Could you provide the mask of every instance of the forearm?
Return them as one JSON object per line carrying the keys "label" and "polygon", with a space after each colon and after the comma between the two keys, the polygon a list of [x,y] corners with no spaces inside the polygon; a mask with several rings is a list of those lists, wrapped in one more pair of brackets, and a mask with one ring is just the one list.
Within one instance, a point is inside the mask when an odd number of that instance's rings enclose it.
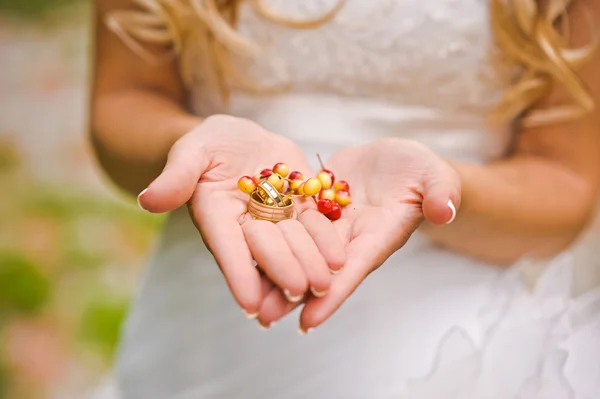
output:
{"label": "forearm", "polygon": [[99,162],[110,178],[119,186],[128,192],[136,195],[148,185],[161,171],[165,164],[168,152],[175,141],[201,122],[200,118],[189,114],[183,108],[170,98],[152,90],[140,89],[128,89],[99,95],[93,103],[91,126],[92,140]]}
{"label": "forearm", "polygon": [[459,252],[489,261],[508,264],[525,255],[544,257],[554,254],[568,246],[580,233],[590,218],[594,203],[590,199],[596,195],[589,192],[595,188],[574,172],[553,162],[537,157],[518,157],[486,166],[453,163],[461,178],[463,186],[461,208],[454,223],[443,227],[423,226],[423,230],[436,242]]}

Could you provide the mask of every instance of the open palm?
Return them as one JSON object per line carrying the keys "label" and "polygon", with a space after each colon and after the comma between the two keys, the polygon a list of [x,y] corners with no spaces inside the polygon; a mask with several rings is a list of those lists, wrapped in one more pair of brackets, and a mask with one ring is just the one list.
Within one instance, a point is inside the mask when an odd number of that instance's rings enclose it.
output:
{"label": "open palm", "polygon": [[[139,198],[144,208],[152,212],[166,212],[188,203],[191,217],[224,274],[232,293],[242,308],[250,315],[257,314],[265,299],[282,297],[293,302],[298,302],[311,287],[314,292],[327,292],[331,280],[330,269],[340,268],[344,261],[343,245],[330,222],[316,211],[310,202],[297,202],[297,219],[291,219],[276,224],[251,218],[247,213],[248,196],[238,191],[237,182],[241,176],[258,174],[262,170],[284,160],[290,167],[309,175],[310,169],[300,149],[289,140],[266,131],[250,121],[226,116],[216,116],[210,118],[178,141],[171,149],[166,167],[162,173]],[[254,266],[253,259],[259,264],[260,268]]]}
{"label": "open palm", "polygon": [[322,323],[330,316],[369,274],[380,266],[386,259],[403,246],[424,219],[435,224],[449,223],[455,216],[455,208],[460,202],[460,182],[457,174],[449,164],[423,145],[412,141],[393,139],[387,139],[369,145],[344,149],[333,156],[327,163],[327,168],[348,180],[351,186],[353,202],[345,209],[343,218],[338,223],[344,223],[347,231],[346,262],[342,273],[335,276],[327,296],[320,298],[310,298],[303,309],[300,322],[302,329],[306,330]]}

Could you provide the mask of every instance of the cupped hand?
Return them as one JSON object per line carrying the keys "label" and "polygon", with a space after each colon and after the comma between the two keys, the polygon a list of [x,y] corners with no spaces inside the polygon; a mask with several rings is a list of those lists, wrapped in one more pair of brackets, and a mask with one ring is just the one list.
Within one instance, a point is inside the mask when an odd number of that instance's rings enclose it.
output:
{"label": "cupped hand", "polygon": [[[276,135],[245,119],[219,115],[211,117],[177,141],[169,152],[167,164],[163,171],[138,198],[141,207],[155,214],[170,211],[187,203],[192,219],[221,269],[236,300],[247,314],[253,317],[258,313],[266,298],[282,295],[290,302],[299,302],[310,288],[314,292],[323,293],[328,291],[331,280],[330,270],[339,269],[345,261],[343,244],[330,221],[315,210],[314,205],[307,201],[296,201],[297,218],[275,224],[270,222],[252,219],[247,213],[248,195],[240,192],[237,186],[238,179],[245,175],[253,176],[279,162],[285,162],[292,169],[310,176],[310,169],[300,149],[286,138]],[[260,269],[255,267],[253,261],[260,265]]]}
{"label": "cupped hand", "polygon": [[326,167],[350,182],[353,203],[347,206],[342,219],[336,223],[347,224],[346,262],[341,273],[335,276],[327,295],[321,298],[309,298],[300,316],[301,329],[305,331],[319,325],[331,316],[366,277],[380,266],[396,251],[402,247],[424,219],[435,225],[450,223],[454,218],[461,201],[461,186],[458,174],[447,162],[423,145],[413,141],[394,139],[385,139],[369,145],[345,149],[335,154]]}

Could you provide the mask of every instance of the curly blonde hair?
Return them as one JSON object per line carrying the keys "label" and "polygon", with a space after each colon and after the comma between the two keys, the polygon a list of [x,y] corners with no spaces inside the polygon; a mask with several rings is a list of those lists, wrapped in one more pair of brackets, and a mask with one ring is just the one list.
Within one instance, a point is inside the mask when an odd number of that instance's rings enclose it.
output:
{"label": "curly blonde hair", "polygon": [[[169,55],[177,58],[182,78],[190,86],[201,79],[212,84],[226,102],[232,83],[253,92],[264,92],[269,90],[257,85],[232,63],[232,56],[251,57],[259,52],[257,45],[236,32],[239,6],[242,1],[250,2],[258,14],[265,20],[297,29],[309,29],[331,21],[347,0],[339,0],[331,10],[315,20],[295,20],[279,16],[263,4],[262,0],[131,0],[136,9],[113,12],[107,17],[107,25],[131,48],[150,62],[164,58],[165,54],[158,55],[150,51],[144,44],[153,44],[167,50]],[[489,0],[491,4],[491,23],[496,42],[508,60],[517,66],[521,72],[512,86],[508,89],[491,116],[496,120],[510,121],[523,116],[522,123],[528,125],[539,125],[577,117],[593,110],[595,106],[591,93],[576,72],[577,68],[589,58],[599,43],[593,34],[591,42],[580,48],[574,48],[569,45],[568,8],[574,0]],[[548,95],[555,84],[563,85],[573,100],[572,104],[561,105],[541,111],[531,112],[535,105]]]}

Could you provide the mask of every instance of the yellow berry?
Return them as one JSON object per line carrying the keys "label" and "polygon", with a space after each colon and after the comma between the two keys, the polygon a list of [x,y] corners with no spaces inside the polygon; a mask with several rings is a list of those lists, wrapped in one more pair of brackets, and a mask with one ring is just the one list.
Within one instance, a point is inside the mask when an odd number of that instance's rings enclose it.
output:
{"label": "yellow berry", "polygon": [[303,184],[303,180],[295,179],[297,180],[291,180],[290,182],[290,186],[291,190],[296,191],[300,188],[299,187]]}
{"label": "yellow berry", "polygon": [[321,190],[322,185],[318,178],[313,177],[313,178],[308,179],[304,184],[304,195],[307,196],[313,196],[319,193]]}
{"label": "yellow berry", "polygon": [[351,203],[351,197],[348,191],[342,190],[340,190],[336,192],[335,196],[335,200],[339,205],[343,207]]}
{"label": "yellow berry", "polygon": [[327,190],[328,189],[332,187],[333,183],[333,178],[329,171],[323,170],[317,175],[317,177],[321,183],[323,189]]}
{"label": "yellow berry", "polygon": [[282,177],[284,178],[288,176],[289,172],[289,167],[284,163],[277,163],[273,168],[273,172],[278,174]]}
{"label": "yellow berry", "polygon": [[248,176],[243,176],[245,177],[240,178],[238,182],[238,188],[243,192],[247,194],[251,194],[257,187],[257,185],[253,178]]}
{"label": "yellow berry", "polygon": [[325,189],[320,191],[318,198],[321,199],[328,199],[332,201],[336,200],[335,199],[335,192],[334,190],[330,188],[331,189]]}
{"label": "yellow berry", "polygon": [[268,178],[269,183],[270,183],[280,192],[284,191],[283,190],[285,185],[285,181],[282,176],[276,173],[272,173]]}
{"label": "yellow berry", "polygon": [[348,182],[344,181],[345,180],[340,180],[334,184],[334,189],[336,192],[342,190],[349,192],[350,192],[350,188]]}

